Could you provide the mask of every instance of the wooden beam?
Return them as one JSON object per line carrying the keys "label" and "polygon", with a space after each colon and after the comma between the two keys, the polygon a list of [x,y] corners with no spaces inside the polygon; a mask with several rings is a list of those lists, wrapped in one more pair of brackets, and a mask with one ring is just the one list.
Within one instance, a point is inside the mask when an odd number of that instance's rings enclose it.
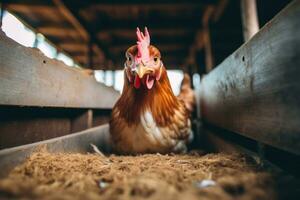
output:
{"label": "wooden beam", "polygon": [[256,4],[256,0],[241,0],[241,9],[242,19],[244,38],[245,42],[249,40],[251,38],[259,31],[259,25],[257,11]]}
{"label": "wooden beam", "polygon": [[[193,34],[193,30],[191,29],[186,28],[182,27],[175,28],[169,27],[170,28],[162,27],[152,27],[154,28],[149,29],[150,35],[154,37],[160,36],[179,37],[186,35],[190,35]],[[125,27],[120,29],[114,28],[112,28],[104,29],[102,26],[97,35],[100,38],[106,38],[112,35],[116,37],[120,37],[133,38],[136,36],[135,33],[135,29],[131,28],[125,28]],[[139,28],[143,28],[145,27],[141,27]]]}
{"label": "wooden beam", "polygon": [[60,137],[31,144],[21,146],[13,148],[5,149],[0,151],[0,176],[1,178],[7,175],[10,170],[19,164],[23,163],[26,158],[35,151],[42,146],[46,147],[49,152],[76,152],[80,153],[93,152],[90,144],[96,145],[102,152],[106,153],[110,153],[111,148],[109,142],[109,124],[104,125],[76,133],[71,135]]}
{"label": "wooden beam", "polygon": [[[58,46],[63,49],[69,52],[73,53],[73,52],[78,54],[79,53],[87,55],[86,54],[88,53],[89,49],[89,48],[85,43],[78,41],[65,41],[63,40],[58,42]],[[98,60],[104,60],[104,56],[102,51],[99,51],[99,49],[97,45],[95,44],[93,44],[93,48],[92,48],[94,53],[95,53],[97,57],[102,58]]]}
{"label": "wooden beam", "polygon": [[69,2],[65,2],[64,5],[68,10],[80,23],[90,35],[90,41],[94,43],[99,47],[97,51],[101,51],[101,55],[102,55],[109,61],[113,60],[110,54],[107,50],[107,48],[105,44],[99,40],[98,39],[96,36],[96,31],[94,30],[94,26],[90,27],[80,15],[79,12],[79,10],[75,8],[73,4]]}
{"label": "wooden beam", "polygon": [[[168,3],[164,2],[155,2],[157,3],[149,2],[145,2],[141,1],[139,2],[130,2],[124,3],[126,2],[112,3],[103,3],[99,2],[89,6],[90,7],[86,7],[87,10],[92,11],[102,12],[105,11],[112,11],[116,9],[117,9],[121,12],[127,11],[131,8],[137,8],[143,11],[151,10],[155,10],[166,11],[164,12],[170,11],[186,9],[192,9],[196,7],[200,8],[210,3],[205,3],[201,1],[190,2],[184,1],[186,2],[175,2],[173,1]],[[211,2],[214,3],[216,2]]]}
{"label": "wooden beam", "polygon": [[88,66],[92,69],[93,69],[94,63],[94,57],[93,59],[94,55],[93,47],[93,43],[94,42],[90,41],[87,47],[88,49],[87,58],[88,56]]}
{"label": "wooden beam", "polygon": [[35,142],[47,139],[61,136],[65,135],[70,134],[71,126],[70,120],[68,115],[70,111],[65,109],[55,109],[51,110],[48,108],[44,108],[14,107],[10,106],[8,107],[0,106],[0,145],[0,149],[12,147],[16,146]]}
{"label": "wooden beam", "polygon": [[[166,54],[170,51],[184,50],[188,47],[184,44],[163,44],[159,45],[156,45],[156,46],[160,51],[162,53]],[[126,45],[121,45],[119,46],[113,46],[110,48],[109,49],[110,52],[112,52],[112,54],[121,53],[125,54],[125,51],[130,47]]]}
{"label": "wooden beam", "polygon": [[109,122],[111,118],[111,110],[94,110],[93,115],[93,126],[97,126],[109,123]]}
{"label": "wooden beam", "polygon": [[88,51],[88,47],[86,43],[78,42],[61,42],[57,45],[60,47],[66,50],[67,51],[83,52],[82,53],[82,54],[86,54]]}
{"label": "wooden beam", "polygon": [[28,2],[24,3],[16,3],[9,1],[5,4],[7,5],[7,9],[13,12],[27,13],[31,12],[35,13],[39,13],[43,11],[47,10],[47,12],[55,12],[56,10],[57,9],[53,6],[48,4],[39,4],[33,5],[35,4],[29,4]]}
{"label": "wooden beam", "polygon": [[42,28],[37,28],[36,30],[41,33],[47,37],[50,36],[50,37],[63,38],[68,38],[66,37],[73,38],[75,40],[81,40],[82,38],[78,32],[76,30],[68,28],[64,28],[58,29],[49,27],[49,28],[44,27]]}
{"label": "wooden beam", "polygon": [[216,6],[216,8],[213,14],[213,20],[214,22],[218,21],[223,14],[228,4],[228,0],[219,0],[219,1]]}
{"label": "wooden beam", "polygon": [[215,9],[215,7],[211,6],[207,6],[202,17],[202,19],[200,19],[201,23],[200,24],[202,25],[196,32],[193,42],[190,47],[189,49],[189,53],[186,60],[186,65],[196,65],[196,51],[203,48],[205,49],[205,64],[206,70],[207,72],[211,70],[213,66],[213,62],[211,46],[210,39],[209,25],[209,21]]}
{"label": "wooden beam", "polygon": [[111,108],[114,104],[119,96],[118,92],[95,81],[95,79],[82,73],[78,69],[69,67],[65,65],[61,62],[56,60],[50,59],[45,56],[37,49],[25,48],[6,36],[3,32],[0,32],[0,57],[1,61],[0,70],[0,105],[40,106],[57,107],[101,108]]}
{"label": "wooden beam", "polygon": [[110,52],[107,52],[106,48],[104,48],[103,44],[100,43],[95,36],[94,32],[90,29],[88,28],[86,24],[83,24],[83,21],[78,14],[74,10],[69,8],[69,6],[65,4],[62,0],[52,0],[61,12],[71,23],[79,32],[87,43],[88,44],[92,46],[94,45],[90,43],[92,43],[96,44],[97,50],[96,52],[100,52],[100,55],[105,58],[110,59],[111,59],[109,53]]}
{"label": "wooden beam", "polygon": [[240,134],[258,141],[292,153],[300,155],[300,107],[299,103],[300,95],[300,83],[299,79],[300,73],[300,37],[300,1],[294,1],[282,11],[259,31],[256,36],[243,45],[216,68],[202,79],[201,91],[201,106],[203,118],[206,122],[230,131]]}
{"label": "wooden beam", "polygon": [[82,25],[77,19],[64,4],[61,0],[53,0],[54,3],[57,7],[61,13],[76,29],[82,37],[86,42],[90,41],[90,37],[89,34]]}
{"label": "wooden beam", "polygon": [[211,6],[207,7],[206,11],[203,16],[202,22],[203,26],[203,42],[205,54],[205,65],[206,71],[207,73],[211,71],[212,70],[214,65],[213,60],[212,50],[211,43],[210,35],[209,22],[212,17],[215,8]]}
{"label": "wooden beam", "polygon": [[146,17],[142,17],[137,20],[137,19],[126,18],[124,19],[112,19],[110,18],[105,21],[98,20],[100,21],[95,22],[94,26],[96,27],[100,27],[104,30],[108,29],[110,30],[115,29],[119,30],[120,29],[128,29],[135,30],[137,26],[138,27],[143,27],[147,26],[151,32],[152,29],[154,29],[171,28],[172,29],[176,28],[181,29],[185,28],[186,29],[191,29],[198,26],[199,22],[192,17],[184,17],[177,18],[175,21],[173,16],[169,17],[166,17],[162,18],[158,17],[152,18]]}
{"label": "wooden beam", "polygon": [[4,7],[3,3],[0,3],[0,28],[2,28],[3,20],[4,11]]}
{"label": "wooden beam", "polygon": [[[192,38],[193,34],[189,34],[185,35],[179,36],[174,36],[170,37],[170,36],[159,35],[155,37],[152,37],[151,42],[152,44],[157,46],[167,44],[188,44],[192,42]],[[136,37],[132,36],[132,38],[120,37],[112,37],[110,42],[109,43],[110,46],[123,45],[128,45],[128,47],[136,43]]]}
{"label": "wooden beam", "polygon": [[93,124],[93,110],[89,109],[87,110],[85,110],[78,115],[74,117],[71,121],[71,133],[73,133],[85,130],[91,128],[92,128]]}
{"label": "wooden beam", "polygon": [[[61,32],[72,32],[77,31],[73,28],[75,27],[70,26],[67,22],[66,24],[62,23],[61,25],[49,26],[51,25],[44,25],[36,27],[37,32],[48,33],[52,34],[50,33]],[[44,22],[42,23],[46,23],[48,22]]]}
{"label": "wooden beam", "polygon": [[[79,62],[87,63],[88,65],[89,61],[89,57],[84,53],[77,52],[80,54],[73,54],[73,56],[72,57]],[[95,68],[95,64],[104,63],[104,61],[100,61],[96,55],[93,55],[93,65]]]}
{"label": "wooden beam", "polygon": [[109,118],[111,109],[101,109],[97,110],[72,108],[51,108],[47,107],[9,106],[0,106],[0,149],[12,147],[36,142],[69,134],[90,128],[94,126],[93,111],[100,113],[108,118]]}

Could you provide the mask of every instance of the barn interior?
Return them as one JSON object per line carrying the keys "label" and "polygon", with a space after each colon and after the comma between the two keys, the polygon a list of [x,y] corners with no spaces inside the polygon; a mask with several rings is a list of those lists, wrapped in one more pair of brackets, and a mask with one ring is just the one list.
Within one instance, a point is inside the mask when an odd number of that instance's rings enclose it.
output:
{"label": "barn interior", "polygon": [[[163,195],[167,199],[263,199],[300,199],[299,173],[300,161],[300,108],[298,104],[300,97],[299,67],[300,63],[300,0],[270,1],[241,0],[161,1],[121,0],[94,0],[90,1],[70,0],[2,0],[0,4],[0,147],[0,198],[9,199],[133,199],[161,199]],[[142,28],[147,27],[151,35],[151,42],[160,50],[175,94],[179,94],[181,81],[185,73],[189,74],[195,97],[194,110],[191,115],[195,138],[188,153],[183,155],[169,154],[149,154],[137,156],[117,156],[110,151],[108,125],[113,107],[122,92],[125,51],[136,42],[136,27]],[[96,145],[99,149],[92,148],[91,144]]]}

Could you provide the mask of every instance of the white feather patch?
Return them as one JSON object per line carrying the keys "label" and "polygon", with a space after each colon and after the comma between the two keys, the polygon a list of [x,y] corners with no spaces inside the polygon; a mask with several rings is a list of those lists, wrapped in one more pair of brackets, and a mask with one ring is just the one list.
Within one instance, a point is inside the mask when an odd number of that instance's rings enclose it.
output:
{"label": "white feather patch", "polygon": [[147,134],[158,142],[163,144],[164,146],[167,142],[163,135],[160,128],[157,125],[155,121],[151,112],[150,111],[146,111],[141,117],[141,123]]}

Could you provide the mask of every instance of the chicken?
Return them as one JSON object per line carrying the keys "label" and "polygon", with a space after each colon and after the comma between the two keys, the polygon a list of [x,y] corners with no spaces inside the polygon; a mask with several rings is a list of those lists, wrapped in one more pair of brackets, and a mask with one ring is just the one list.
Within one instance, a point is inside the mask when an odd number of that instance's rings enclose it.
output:
{"label": "chicken", "polygon": [[150,44],[150,36],[146,27],[144,35],[137,27],[137,45],[131,46],[126,52],[126,58],[124,72],[124,85],[122,93],[112,111],[112,117],[110,121],[110,139],[114,152],[124,154],[158,153],[183,152],[187,150],[187,142],[191,140],[193,136],[191,128],[190,114],[182,100],[180,100],[173,94],[166,70],[161,59],[160,51],[155,47]]}

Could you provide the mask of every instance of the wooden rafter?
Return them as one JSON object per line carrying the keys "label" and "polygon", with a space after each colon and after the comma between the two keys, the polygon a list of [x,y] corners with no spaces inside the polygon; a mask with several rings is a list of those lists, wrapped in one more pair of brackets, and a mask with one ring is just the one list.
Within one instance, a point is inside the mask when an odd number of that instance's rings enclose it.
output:
{"label": "wooden rafter", "polygon": [[189,53],[186,61],[186,65],[196,65],[196,51],[203,48],[205,49],[205,60],[206,70],[207,72],[211,70],[214,64],[213,60],[211,43],[210,40],[210,36],[209,23],[211,20],[216,21],[219,19],[228,3],[228,0],[219,0],[218,4],[216,6],[212,5],[208,5],[205,10],[201,20],[201,28],[198,29],[195,35],[195,38],[193,43],[190,47],[189,49]]}
{"label": "wooden rafter", "polygon": [[61,0],[52,0],[61,12],[70,22],[78,31],[83,38],[86,43],[87,47],[89,50],[87,53],[87,57],[89,57],[88,61],[87,63],[92,67],[94,58],[92,48],[94,42],[96,45],[96,52],[102,54],[100,55],[104,55],[107,59],[110,59],[109,53],[107,51],[94,36],[93,32],[91,31],[75,11],[71,9]]}
{"label": "wooden rafter", "polygon": [[78,20],[70,11],[61,0],[53,0],[54,3],[57,7],[61,13],[76,29],[80,34],[84,40],[85,41],[87,42],[90,41],[90,36],[88,32],[87,31]]}

